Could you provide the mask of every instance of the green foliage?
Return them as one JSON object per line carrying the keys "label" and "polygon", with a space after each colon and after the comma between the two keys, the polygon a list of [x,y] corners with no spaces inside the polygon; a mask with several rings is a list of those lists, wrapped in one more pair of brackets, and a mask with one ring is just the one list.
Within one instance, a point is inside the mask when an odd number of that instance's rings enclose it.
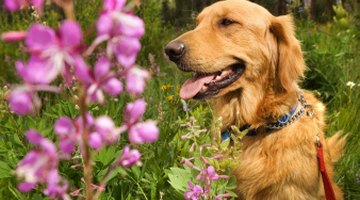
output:
{"label": "green foliage", "polygon": [[343,7],[340,3],[339,5],[333,6],[333,9],[335,13],[335,14],[334,18],[333,16],[334,24],[338,27],[346,29],[349,28],[350,24],[349,14],[348,13]]}
{"label": "green foliage", "polygon": [[[233,168],[237,166],[241,143],[238,142],[238,138],[233,140],[235,144],[229,145],[224,145],[225,142],[221,143],[221,134],[217,127],[221,125],[216,122],[214,124],[211,119],[211,113],[208,106],[199,105],[199,106],[189,111],[185,117],[177,119],[176,123],[182,127],[178,132],[171,143],[182,150],[177,154],[178,161],[187,159],[193,163],[194,167],[184,166],[182,168],[176,167],[172,167],[168,170],[165,171],[169,178],[169,182],[173,188],[177,190],[179,194],[183,194],[188,188],[188,182],[190,181],[194,184],[199,184],[203,186],[201,182],[196,179],[200,169],[206,168],[210,165],[214,167],[219,174],[230,174]],[[232,191],[236,186],[235,180],[233,179],[221,179],[211,183],[211,194],[217,194],[232,193],[234,198],[236,196]],[[217,139],[212,137],[209,128],[213,123],[214,133],[218,135]],[[213,156],[223,155],[224,157],[220,159],[214,159]],[[238,152],[235,155],[234,152]]]}

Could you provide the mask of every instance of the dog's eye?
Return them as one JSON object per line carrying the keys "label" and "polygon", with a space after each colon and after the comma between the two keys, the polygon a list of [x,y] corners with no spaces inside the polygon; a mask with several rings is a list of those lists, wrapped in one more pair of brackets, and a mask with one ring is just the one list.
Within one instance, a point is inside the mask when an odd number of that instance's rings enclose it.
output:
{"label": "dog's eye", "polygon": [[224,18],[219,21],[219,25],[224,26],[228,26],[234,23],[234,21],[226,18]]}

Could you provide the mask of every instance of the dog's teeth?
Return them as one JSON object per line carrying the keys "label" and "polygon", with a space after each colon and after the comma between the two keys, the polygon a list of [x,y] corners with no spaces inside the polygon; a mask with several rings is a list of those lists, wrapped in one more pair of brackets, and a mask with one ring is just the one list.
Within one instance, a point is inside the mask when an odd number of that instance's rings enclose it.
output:
{"label": "dog's teeth", "polygon": [[204,85],[201,89],[200,92],[205,92],[208,88],[208,87]]}
{"label": "dog's teeth", "polygon": [[220,76],[216,76],[215,81],[218,81],[222,79],[222,77]]}

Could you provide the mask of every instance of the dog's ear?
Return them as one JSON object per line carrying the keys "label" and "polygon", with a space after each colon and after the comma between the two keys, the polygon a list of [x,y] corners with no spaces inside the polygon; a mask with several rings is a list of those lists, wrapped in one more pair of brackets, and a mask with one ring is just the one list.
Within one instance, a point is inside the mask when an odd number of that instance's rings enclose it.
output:
{"label": "dog's ear", "polygon": [[271,23],[270,30],[274,34],[277,39],[278,51],[278,57],[276,73],[276,80],[280,88],[277,89],[284,90],[290,92],[296,90],[299,79],[304,75],[305,65],[301,48],[299,41],[295,38],[293,18],[289,15],[284,16],[274,17]]}

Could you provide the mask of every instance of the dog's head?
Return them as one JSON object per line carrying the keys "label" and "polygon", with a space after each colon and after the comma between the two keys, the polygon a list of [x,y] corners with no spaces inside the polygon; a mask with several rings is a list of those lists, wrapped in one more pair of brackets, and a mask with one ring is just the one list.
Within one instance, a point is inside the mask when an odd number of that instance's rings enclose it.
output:
{"label": "dog's head", "polygon": [[294,29],[291,16],[274,17],[264,8],[247,0],[228,0],[218,2],[204,9],[197,17],[197,25],[195,29],[185,33],[167,45],[165,51],[168,56],[182,71],[193,72],[193,77],[185,82],[180,91],[180,96],[185,99],[193,98],[198,99],[223,96],[233,91],[242,90],[257,90],[264,93],[270,88],[275,92],[283,93],[296,90],[299,77],[303,75],[305,66],[299,42],[294,36]]}

